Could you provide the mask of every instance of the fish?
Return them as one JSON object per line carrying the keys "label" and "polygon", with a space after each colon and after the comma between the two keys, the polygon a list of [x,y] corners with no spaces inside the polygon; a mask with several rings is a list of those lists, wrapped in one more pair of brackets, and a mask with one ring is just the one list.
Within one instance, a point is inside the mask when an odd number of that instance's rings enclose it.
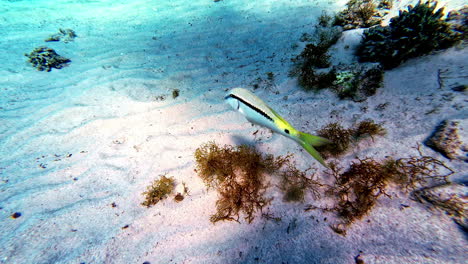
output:
{"label": "fish", "polygon": [[225,96],[225,101],[235,110],[239,112],[250,122],[254,124],[268,128],[275,132],[295,141],[301,146],[314,158],[321,164],[327,168],[329,168],[319,153],[314,147],[316,147],[332,143],[331,141],[325,138],[313,135],[299,131],[296,129],[269,106],[264,101],[248,90],[244,88],[232,88]]}

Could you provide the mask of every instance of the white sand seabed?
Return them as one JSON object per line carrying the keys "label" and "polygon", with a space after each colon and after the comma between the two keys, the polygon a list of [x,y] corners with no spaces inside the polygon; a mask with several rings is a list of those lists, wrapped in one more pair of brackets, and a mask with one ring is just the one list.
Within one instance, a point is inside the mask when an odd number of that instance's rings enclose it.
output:
{"label": "white sand seabed", "polygon": [[[1,1],[0,12],[0,143],[0,263],[212,263],[352,263],[361,250],[365,263],[463,263],[467,255],[466,235],[445,213],[429,210],[396,190],[389,190],[393,198],[382,197],[372,211],[361,221],[351,226],[346,237],[336,234],[329,227],[335,216],[318,211],[304,212],[305,205],[314,202],[310,197],[305,203],[284,203],[278,189],[272,188],[267,193],[275,199],[268,209],[283,220],[278,223],[258,218],[251,224],[230,222],[210,223],[209,216],[214,213],[217,193],[207,189],[196,174],[193,153],[201,144],[214,140],[221,144],[251,144],[264,153],[280,155],[292,152],[299,167],[319,166],[302,148],[286,138],[250,124],[221,100],[226,90],[233,87],[249,87],[259,77],[266,79],[268,71],[275,74],[273,89],[259,89],[254,91],[299,130],[312,133],[329,122],[340,122],[346,126],[368,118],[385,125],[387,136],[361,143],[340,161],[344,167],[355,157],[406,157],[417,153],[414,147],[428,137],[443,119],[467,119],[466,94],[452,91],[449,87],[466,83],[467,49],[458,47],[411,60],[385,74],[384,86],[365,102],[340,101],[332,92],[307,93],[299,89],[295,80],[288,77],[292,57],[300,53],[303,43],[298,42],[302,33],[312,33],[316,18],[324,9],[331,12],[342,9],[346,1],[209,1],[105,1],[39,1]],[[140,205],[146,186],[163,174],[174,176],[179,186],[186,182],[191,195],[179,204],[169,198],[148,209]],[[67,67],[49,72],[35,71],[23,55],[40,46],[49,46],[73,62]],[[331,50],[333,63],[349,63],[355,60],[350,50],[343,47],[358,44],[360,30],[348,31]],[[467,181],[467,163],[448,160],[425,146],[423,152],[442,160],[457,172],[451,178],[455,181]],[[42,41],[60,28],[72,28],[79,36],[71,43]],[[439,1],[449,10],[460,8],[464,1]],[[417,1],[396,1],[398,8]],[[173,89],[180,89],[180,97],[172,99]],[[439,87],[438,72],[443,72],[443,86]],[[385,102],[387,107],[383,112],[374,109]],[[9,216],[19,211],[23,215],[15,220]]]}

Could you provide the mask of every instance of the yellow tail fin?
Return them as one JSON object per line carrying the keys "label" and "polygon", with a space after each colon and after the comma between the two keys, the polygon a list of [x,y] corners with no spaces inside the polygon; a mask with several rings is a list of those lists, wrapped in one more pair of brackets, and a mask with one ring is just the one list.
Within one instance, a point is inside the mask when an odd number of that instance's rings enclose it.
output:
{"label": "yellow tail fin", "polygon": [[315,150],[314,146],[320,146],[331,143],[331,141],[327,139],[309,134],[301,132],[299,132],[299,137],[300,141],[299,143],[307,152],[324,166],[328,168],[328,166],[324,161],[323,159],[317,150]]}

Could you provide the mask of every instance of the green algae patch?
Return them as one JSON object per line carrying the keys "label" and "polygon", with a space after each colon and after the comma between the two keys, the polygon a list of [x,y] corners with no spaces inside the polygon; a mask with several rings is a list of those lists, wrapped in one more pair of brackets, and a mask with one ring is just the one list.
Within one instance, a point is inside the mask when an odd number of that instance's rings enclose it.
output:
{"label": "green algae patch", "polygon": [[142,204],[143,206],[150,207],[156,204],[163,199],[167,198],[169,194],[171,194],[173,191],[175,187],[175,181],[173,177],[166,177],[165,175],[161,175],[160,179],[154,181],[151,185],[147,187],[147,191],[142,194],[145,196],[145,200]]}

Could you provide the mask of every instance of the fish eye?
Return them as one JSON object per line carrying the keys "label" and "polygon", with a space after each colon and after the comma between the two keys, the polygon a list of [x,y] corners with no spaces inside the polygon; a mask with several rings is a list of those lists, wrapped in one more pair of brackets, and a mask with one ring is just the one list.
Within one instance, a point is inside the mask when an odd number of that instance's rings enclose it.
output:
{"label": "fish eye", "polygon": [[285,129],[284,132],[288,134],[290,134],[289,130],[287,129]]}

